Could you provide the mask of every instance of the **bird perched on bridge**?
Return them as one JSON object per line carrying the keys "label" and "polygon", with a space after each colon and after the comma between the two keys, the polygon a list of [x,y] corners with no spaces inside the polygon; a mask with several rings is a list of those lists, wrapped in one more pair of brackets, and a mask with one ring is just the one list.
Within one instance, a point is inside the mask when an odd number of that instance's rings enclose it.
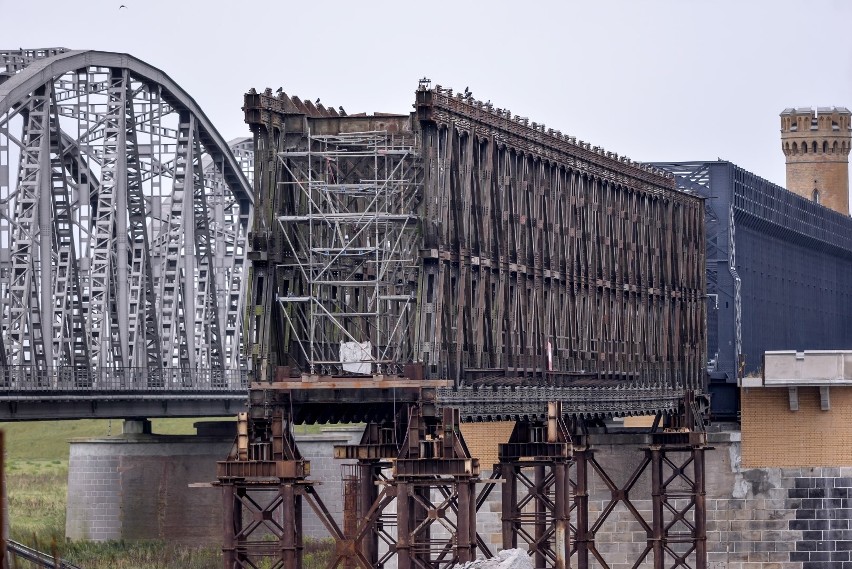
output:
{"label": "bird perched on bridge", "polygon": [[317,98],[315,102],[315,105],[319,105],[320,103],[320,98]]}
{"label": "bird perched on bridge", "polygon": [[283,92],[283,88],[281,87],[279,87],[276,91],[277,94],[279,94]]}

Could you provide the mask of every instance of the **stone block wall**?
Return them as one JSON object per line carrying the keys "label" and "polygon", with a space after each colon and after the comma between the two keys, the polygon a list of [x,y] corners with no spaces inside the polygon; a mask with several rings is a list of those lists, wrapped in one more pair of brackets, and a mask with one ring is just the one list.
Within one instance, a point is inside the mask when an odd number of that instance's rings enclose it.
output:
{"label": "stone block wall", "polygon": [[[66,518],[66,535],[69,539],[98,541],[115,540],[167,539],[192,544],[222,544],[223,511],[221,490],[217,488],[191,488],[190,484],[216,481],[216,462],[225,459],[234,441],[232,436],[218,437],[144,435],[126,435],[119,437],[71,441]],[[357,443],[363,429],[345,427],[314,435],[297,435],[297,444],[304,457],[311,462],[311,479],[319,481],[316,490],[338,523],[342,524],[342,462],[333,458],[333,445]],[[303,526],[306,537],[326,538],[329,534],[311,509],[304,504]],[[274,499],[274,491],[266,497]]]}
{"label": "stone block wall", "polygon": [[[314,435],[296,435],[297,446],[303,457],[310,461],[310,479],[320,482],[315,487],[317,493],[338,524],[342,528],[344,464],[349,464],[353,462],[334,459],[333,449],[335,445],[355,444],[359,442],[364,427],[340,427],[324,429],[322,433]],[[303,502],[303,532],[306,537],[321,539],[329,538],[328,531],[308,505]]]}
{"label": "stone block wall", "polygon": [[187,543],[220,543],[222,530],[222,504],[221,491],[215,488],[190,488],[189,484],[214,481],[216,477],[216,461],[226,456],[233,442],[233,438],[183,436],[139,435],[112,438],[73,441],[70,448],[68,490],[66,513],[66,536],[72,540],[167,539]]}

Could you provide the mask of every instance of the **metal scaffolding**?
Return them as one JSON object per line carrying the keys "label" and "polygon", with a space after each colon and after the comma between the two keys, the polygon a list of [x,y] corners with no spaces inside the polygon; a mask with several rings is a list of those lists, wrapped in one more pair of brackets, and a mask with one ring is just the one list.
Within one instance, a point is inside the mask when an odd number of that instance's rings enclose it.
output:
{"label": "metal scaffolding", "polygon": [[285,272],[292,276],[293,286],[278,297],[294,350],[301,356],[310,374],[335,375],[348,372],[367,375],[399,372],[395,364],[413,359],[411,328],[418,281],[418,217],[414,211],[421,196],[412,139],[383,132],[363,132],[307,136],[307,149],[278,152],[284,179],[277,184],[291,202],[288,214],[279,216],[285,248]]}

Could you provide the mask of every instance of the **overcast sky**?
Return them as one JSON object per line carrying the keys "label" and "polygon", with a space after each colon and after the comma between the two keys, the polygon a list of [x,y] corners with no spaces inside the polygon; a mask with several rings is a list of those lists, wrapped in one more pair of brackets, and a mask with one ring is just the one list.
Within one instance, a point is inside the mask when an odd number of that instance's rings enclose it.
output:
{"label": "overcast sky", "polygon": [[249,134],[240,110],[243,93],[251,87],[276,89],[351,111],[410,112],[419,77],[458,91],[468,87],[477,98],[639,161],[728,160],[783,186],[784,162],[779,143],[780,111],[791,106],[852,106],[852,3],[847,0],[772,1],[656,1],[464,2],[322,1],[119,0],[41,1],[0,0],[0,49],[51,47],[126,52],[164,71],[193,96],[226,139]]}

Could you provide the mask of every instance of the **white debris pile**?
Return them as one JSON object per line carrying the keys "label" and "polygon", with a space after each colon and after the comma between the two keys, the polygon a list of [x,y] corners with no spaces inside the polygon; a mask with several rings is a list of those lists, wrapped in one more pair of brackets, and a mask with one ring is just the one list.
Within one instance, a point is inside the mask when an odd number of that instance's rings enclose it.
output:
{"label": "white debris pile", "polygon": [[500,550],[495,557],[487,559],[479,559],[462,564],[455,565],[452,569],[534,569],[533,560],[525,550],[517,549]]}

